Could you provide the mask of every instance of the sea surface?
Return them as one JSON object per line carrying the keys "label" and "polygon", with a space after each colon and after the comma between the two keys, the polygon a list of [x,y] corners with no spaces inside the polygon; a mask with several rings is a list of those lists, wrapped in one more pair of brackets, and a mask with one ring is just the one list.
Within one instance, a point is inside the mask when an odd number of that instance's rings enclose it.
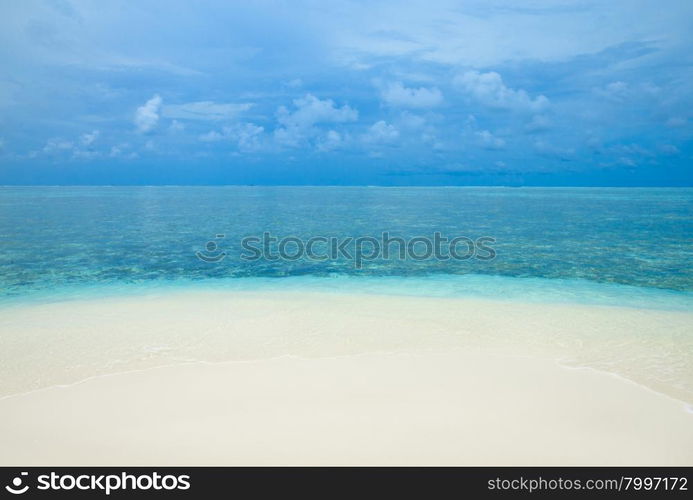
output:
{"label": "sea surface", "polygon": [[[0,187],[0,304],[136,293],[162,287],[203,287],[238,289],[298,289],[438,296],[470,296],[511,300],[591,303],[693,311],[693,188],[539,188],[467,187],[402,188],[356,187],[55,187]],[[281,238],[292,237],[305,241],[314,237],[339,239],[371,237],[381,240],[384,232],[403,239],[443,237],[487,238],[496,258],[447,259],[398,257],[399,246],[392,246],[389,258],[379,257],[359,263],[341,254],[331,259],[327,246],[320,242],[313,249],[325,259],[293,258],[298,248],[294,242],[283,247],[291,259],[243,259],[242,238],[270,235],[278,240],[271,242],[268,255],[276,256]],[[414,248],[417,255],[425,254],[424,242]],[[346,247],[347,253],[354,254],[354,245]],[[364,254],[373,250],[365,244]]]}
{"label": "sea surface", "polygon": [[[260,359],[285,355],[311,356],[414,349],[489,349],[493,352],[548,356],[567,366],[604,370],[689,403],[693,403],[693,235],[693,189],[277,187],[0,187],[0,397],[58,384],[68,384],[96,376],[190,361],[209,362]],[[506,328],[473,330],[425,325],[413,336],[401,336],[398,331],[319,331],[312,327],[258,333],[195,318],[206,311],[204,300],[196,307],[187,292],[207,291],[284,291],[482,298],[522,303],[597,305],[593,307],[524,307],[550,328]],[[137,308],[170,292],[183,295],[192,327],[177,329],[178,320],[154,309],[133,322]],[[390,255],[357,261],[354,238],[382,239],[384,233],[413,244],[414,254],[399,255],[399,244],[392,245]],[[484,245],[456,248],[461,259],[450,258],[445,243],[437,255],[425,255],[427,242],[437,234],[440,239],[466,238]],[[130,309],[92,299],[104,297],[135,297]],[[563,328],[564,323],[597,314],[604,323],[586,322],[584,328]],[[255,240],[253,252],[243,247],[243,238],[262,238],[265,232],[273,238],[266,247]],[[321,238],[310,257],[296,252],[312,238]],[[328,240],[344,243],[344,252],[332,254]],[[281,240],[286,241],[284,258],[277,258]],[[373,248],[366,243],[363,254],[370,255]]]}

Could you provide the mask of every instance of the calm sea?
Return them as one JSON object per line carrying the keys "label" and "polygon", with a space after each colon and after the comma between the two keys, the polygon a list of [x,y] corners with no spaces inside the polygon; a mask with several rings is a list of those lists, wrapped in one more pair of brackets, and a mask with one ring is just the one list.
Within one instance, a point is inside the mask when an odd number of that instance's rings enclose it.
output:
{"label": "calm sea", "polygon": [[[1,187],[0,196],[0,299],[9,302],[114,293],[129,293],[161,286],[254,287],[301,287],[325,290],[436,295],[468,295],[509,299],[590,302],[693,310],[693,189],[567,188],[490,188],[270,187]],[[319,260],[307,258],[242,260],[242,237],[262,236],[266,232],[277,238],[294,237],[305,241],[313,237],[337,238],[382,237],[383,231],[402,239],[443,237],[494,238],[495,259],[375,258],[356,266],[354,260],[341,256]],[[203,261],[195,254],[215,257],[224,254],[218,262]],[[293,256],[297,247],[289,245],[284,248]]]}

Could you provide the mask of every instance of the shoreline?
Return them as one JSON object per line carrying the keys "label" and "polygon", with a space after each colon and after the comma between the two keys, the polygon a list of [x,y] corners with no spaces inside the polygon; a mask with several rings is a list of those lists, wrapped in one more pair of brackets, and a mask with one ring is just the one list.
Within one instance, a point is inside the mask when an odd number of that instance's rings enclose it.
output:
{"label": "shoreline", "polygon": [[105,465],[301,464],[640,465],[693,465],[693,412],[692,313],[604,306],[522,303],[506,301],[322,293],[183,291],[179,293],[52,303],[13,309],[0,317],[0,334],[4,348],[0,355],[0,464]]}
{"label": "shoreline", "polygon": [[228,361],[269,359],[289,354],[307,358],[378,352],[415,352],[422,349],[472,349],[490,353],[550,358],[572,367],[585,366],[615,374],[688,403],[693,403],[693,312],[577,304],[543,304],[481,299],[277,291],[179,291],[172,293],[90,299],[27,305],[5,310],[0,320],[0,336],[4,348],[0,356],[0,397],[50,386],[66,385],[100,375],[195,361]]}
{"label": "shoreline", "polygon": [[[324,360],[337,360],[365,356],[372,356],[374,353],[358,353],[311,358],[293,354],[283,354],[272,358],[256,359],[243,359],[231,361],[213,361],[195,360],[158,365],[153,367],[133,369],[126,371],[100,374],[68,383],[51,385],[23,392],[9,394],[0,396],[0,402],[42,393],[46,391],[70,389],[85,383],[97,382],[101,379],[124,376],[135,376],[146,373],[152,370],[167,369],[174,369],[178,367],[214,366],[232,364],[251,364],[259,362],[267,362],[287,360],[300,361],[308,361],[317,359]],[[613,378],[627,384],[631,384],[640,389],[654,395],[661,396],[681,405],[685,412],[693,413],[693,404],[642,384],[616,373],[602,370],[588,366],[573,366],[564,364],[559,360],[554,360],[547,358],[536,358],[529,356],[514,356],[508,355],[514,359],[523,360],[537,360],[541,362],[551,361],[562,370],[591,372]],[[409,352],[408,351],[375,353],[382,355],[408,355],[425,353],[426,351]],[[460,348],[456,348],[452,351],[446,351],[458,354],[466,354]]]}
{"label": "shoreline", "polygon": [[[305,357],[294,354],[281,354],[274,357],[257,359],[241,359],[230,361],[215,361],[195,360],[176,362],[149,367],[95,375],[68,383],[56,384],[20,392],[0,396],[0,402],[42,393],[46,391],[70,389],[85,383],[97,382],[101,379],[124,376],[137,376],[153,370],[166,369],[174,369],[178,367],[214,366],[232,364],[251,364],[259,362],[267,362],[287,360],[291,361],[330,360],[337,360],[375,355],[407,355],[426,354],[426,349],[416,351],[380,352],[375,353],[369,352],[316,357]],[[537,360],[541,362],[553,362],[560,370],[590,372],[610,377],[627,384],[631,384],[640,389],[654,395],[661,396],[681,405],[685,412],[693,413],[693,403],[654,389],[617,373],[602,370],[588,366],[573,366],[563,363],[560,359],[538,358],[527,355],[504,355],[511,358],[521,360]],[[463,355],[468,354],[462,349],[457,347],[447,353]],[[432,354],[439,354],[435,350]]]}
{"label": "shoreline", "polygon": [[596,307],[612,307],[666,311],[693,312],[693,291],[610,282],[600,282],[586,279],[527,277],[520,277],[490,274],[442,274],[402,276],[357,276],[345,274],[334,276],[267,276],[210,278],[199,280],[174,280],[166,282],[150,282],[71,285],[44,290],[34,289],[25,294],[11,294],[0,297],[0,311],[26,307],[81,301],[86,302],[197,293],[206,294],[319,294],[352,295],[467,300],[556,305],[570,305]]}

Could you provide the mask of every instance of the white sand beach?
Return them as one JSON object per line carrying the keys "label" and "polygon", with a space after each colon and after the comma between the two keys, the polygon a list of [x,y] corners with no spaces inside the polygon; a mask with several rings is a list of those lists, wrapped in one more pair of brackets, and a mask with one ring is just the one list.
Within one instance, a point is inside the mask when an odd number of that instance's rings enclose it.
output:
{"label": "white sand beach", "polygon": [[2,396],[0,400],[0,465],[195,464],[465,464],[473,465],[572,464],[693,465],[693,414],[690,410],[692,313],[578,305],[522,304],[514,302],[343,294],[184,292],[164,294],[7,307],[0,318]]}

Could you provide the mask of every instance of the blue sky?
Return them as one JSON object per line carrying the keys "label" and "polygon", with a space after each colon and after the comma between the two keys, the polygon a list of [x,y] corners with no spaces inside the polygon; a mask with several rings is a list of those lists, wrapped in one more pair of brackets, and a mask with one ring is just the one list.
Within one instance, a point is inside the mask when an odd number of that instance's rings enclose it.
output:
{"label": "blue sky", "polygon": [[0,184],[338,184],[409,185],[693,185],[693,64],[693,1],[638,1],[297,1],[203,2],[156,1],[0,0]]}

